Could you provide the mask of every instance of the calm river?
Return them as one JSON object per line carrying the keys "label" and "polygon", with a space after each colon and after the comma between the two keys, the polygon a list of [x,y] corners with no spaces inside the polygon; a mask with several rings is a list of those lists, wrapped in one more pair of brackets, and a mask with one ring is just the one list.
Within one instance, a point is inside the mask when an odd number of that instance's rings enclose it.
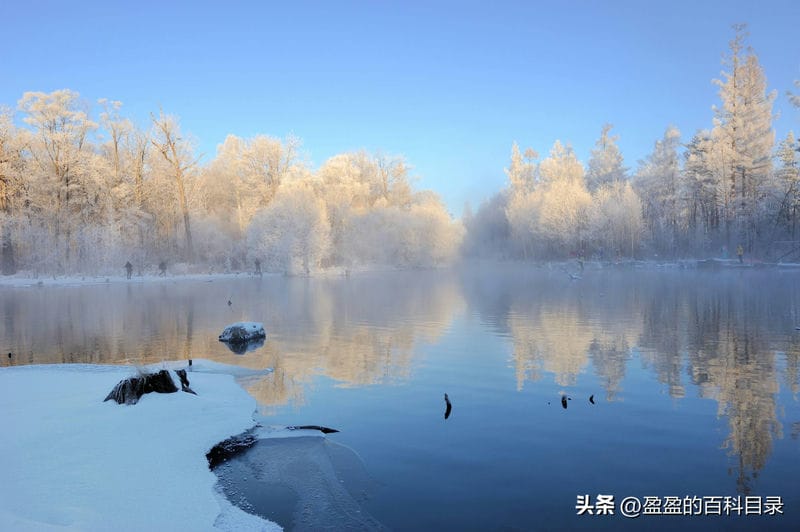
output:
{"label": "calm river", "polygon": [[[332,278],[241,277],[236,279],[121,281],[85,286],[0,287],[0,365],[51,363],[146,363],[199,357],[250,368],[274,367],[274,373],[245,385],[260,404],[257,420],[266,426],[315,424],[339,429],[325,440],[348,452],[337,463],[357,461],[361,485],[350,492],[359,509],[387,528],[399,530],[521,530],[596,527],[800,529],[800,330],[800,272],[587,269],[578,280],[557,269],[503,265],[485,269],[368,273]],[[216,340],[224,325],[242,320],[263,322],[269,336],[263,346],[240,356]],[[303,499],[293,486],[267,486],[276,508],[259,508],[259,501],[239,501],[248,508],[292,527],[296,501]],[[621,501],[634,496],[650,510],[636,519],[621,517]],[[598,515],[597,495],[613,495],[614,516]],[[682,513],[713,513],[719,500],[721,517],[662,515],[674,508],[676,496]],[[578,515],[579,495],[594,514]],[[783,515],[766,515],[779,499]],[[303,443],[292,452],[318,452]],[[445,392],[453,407],[445,420]]]}

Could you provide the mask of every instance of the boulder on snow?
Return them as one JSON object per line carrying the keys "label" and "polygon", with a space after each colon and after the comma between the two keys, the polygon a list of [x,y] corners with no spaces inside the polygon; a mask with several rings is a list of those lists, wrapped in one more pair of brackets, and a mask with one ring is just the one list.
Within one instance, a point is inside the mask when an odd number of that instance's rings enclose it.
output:
{"label": "boulder on snow", "polygon": [[[176,393],[178,389],[168,371],[166,370],[161,370],[155,373],[144,373],[137,376],[128,378],[121,381],[116,385],[104,400],[105,401],[113,400],[119,404],[124,404],[129,405],[136,404],[143,395],[151,392],[162,393]],[[185,370],[177,370],[176,372],[180,378],[182,390],[189,393],[196,394],[189,386],[189,382]]]}
{"label": "boulder on snow", "polygon": [[252,322],[237,322],[226,327],[219,337],[220,341],[231,343],[242,343],[265,338],[266,334],[262,323]]}
{"label": "boulder on snow", "polygon": [[162,370],[156,373],[142,374],[122,380],[116,385],[103,401],[113,400],[120,404],[136,404],[143,395],[151,392],[162,393],[173,393],[179,391],[167,370]]}

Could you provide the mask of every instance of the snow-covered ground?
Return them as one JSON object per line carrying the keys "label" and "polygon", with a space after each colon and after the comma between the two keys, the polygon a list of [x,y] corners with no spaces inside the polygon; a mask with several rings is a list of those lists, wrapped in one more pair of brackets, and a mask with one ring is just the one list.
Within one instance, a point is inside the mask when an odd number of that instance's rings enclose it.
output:
{"label": "snow-covered ground", "polygon": [[[217,443],[254,426],[253,415],[257,403],[236,382],[225,366],[197,359],[188,376],[195,395],[181,392],[169,394],[145,394],[137,405],[126,406],[102,401],[117,382],[136,373],[131,367],[86,365],[55,365],[0,368],[0,479],[0,530],[278,530],[279,526],[235,508],[220,494],[216,475],[208,469],[206,452]],[[180,366],[176,364],[162,364],[152,369]]]}

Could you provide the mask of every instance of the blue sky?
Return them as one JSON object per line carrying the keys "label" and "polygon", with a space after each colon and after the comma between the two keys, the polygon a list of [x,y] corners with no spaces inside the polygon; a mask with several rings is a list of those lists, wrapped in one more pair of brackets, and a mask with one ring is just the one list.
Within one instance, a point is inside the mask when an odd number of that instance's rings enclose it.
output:
{"label": "blue sky", "polygon": [[717,90],[710,80],[719,77],[733,22],[748,22],[750,41],[765,70],[770,88],[779,91],[775,109],[781,115],[775,124],[779,139],[790,129],[800,131],[800,113],[788,104],[785,93],[800,76],[800,1],[686,1],[416,2],[357,1],[211,2],[49,2],[12,0],[0,6],[3,29],[0,33],[0,103],[13,107],[25,91],[75,90],[91,103],[102,97],[123,101],[123,113],[142,126],[159,107],[180,117],[183,129],[193,135],[208,161],[228,132],[245,137],[261,133],[277,136],[298,135],[315,168],[332,155],[361,148],[404,155],[420,178],[416,186],[437,190],[453,214],[459,215],[466,200],[474,206],[505,185],[504,169],[513,140],[546,156],[555,139],[571,143],[584,164],[604,122],[613,123],[627,166],[635,167],[670,123],[678,126],[687,141],[697,128],[710,127]]}

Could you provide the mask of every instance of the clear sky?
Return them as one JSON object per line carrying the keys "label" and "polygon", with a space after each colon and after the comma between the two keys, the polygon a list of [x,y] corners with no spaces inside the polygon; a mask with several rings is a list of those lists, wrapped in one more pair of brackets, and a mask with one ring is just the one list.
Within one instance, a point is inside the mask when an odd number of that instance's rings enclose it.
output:
{"label": "clear sky", "polygon": [[506,185],[504,173],[513,140],[546,156],[555,139],[571,143],[585,164],[603,123],[612,123],[628,167],[645,157],[669,123],[678,126],[686,142],[697,128],[710,127],[717,90],[710,80],[719,77],[733,22],[747,22],[752,46],[764,67],[770,88],[779,91],[775,109],[781,115],[775,124],[779,137],[800,128],[800,113],[789,105],[785,93],[800,76],[800,1],[526,1],[362,1],[200,2],[157,1],[51,2],[10,0],[0,5],[0,103],[13,107],[25,91],[75,90],[91,103],[102,97],[123,101],[123,113],[145,127],[150,112],[162,109],[180,117],[183,129],[193,135],[208,161],[229,132],[246,138],[261,133],[282,137],[292,132],[300,138],[315,168],[334,154],[363,148],[404,155],[420,179],[416,185],[438,191],[453,214],[459,215],[466,200],[474,206]]}

